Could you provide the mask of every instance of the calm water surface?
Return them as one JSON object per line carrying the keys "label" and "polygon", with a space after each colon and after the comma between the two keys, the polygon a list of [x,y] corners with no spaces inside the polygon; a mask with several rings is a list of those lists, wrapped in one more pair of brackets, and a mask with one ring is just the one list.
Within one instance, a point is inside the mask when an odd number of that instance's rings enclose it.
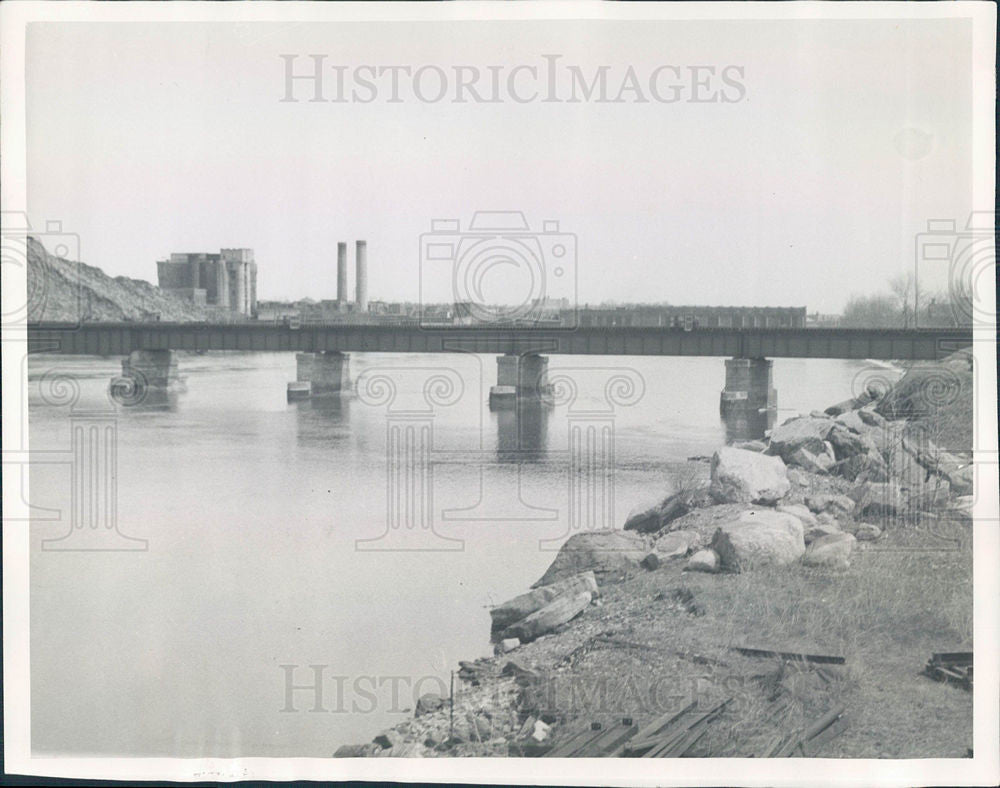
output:
{"label": "calm water surface", "polygon": [[[352,354],[351,375],[363,383],[362,395],[341,401],[286,403],[285,384],[296,376],[294,354],[181,355],[187,389],[164,407],[115,405],[106,394],[109,379],[120,372],[120,359],[31,357],[30,447],[55,462],[32,465],[30,501],[51,519],[34,522],[31,571],[32,745],[37,753],[203,756],[329,756],[340,743],[362,741],[406,716],[415,692],[440,691],[458,660],[490,654],[488,605],[522,592],[543,573],[561,542],[582,523],[623,522],[630,510],[669,492],[672,472],[689,456],[709,454],[726,439],[717,408],[725,373],[722,359],[551,357],[550,376],[562,380],[554,408],[495,414],[485,404],[495,373],[494,356]],[[148,541],[148,550],[133,552],[42,550],[70,529],[72,429],[95,414],[116,432],[117,499],[118,530]],[[874,374],[861,362],[776,359],[773,371],[781,418],[848,398],[857,375]],[[309,686],[315,674],[309,665],[323,665],[322,711],[313,712],[314,692],[295,690],[287,710],[286,681]],[[397,515],[419,524],[422,511],[434,521],[434,531],[388,529]],[[63,400],[54,376],[72,377],[79,393]],[[603,456],[613,465],[613,479],[595,470]],[[430,473],[413,473],[423,455],[433,461]]]}

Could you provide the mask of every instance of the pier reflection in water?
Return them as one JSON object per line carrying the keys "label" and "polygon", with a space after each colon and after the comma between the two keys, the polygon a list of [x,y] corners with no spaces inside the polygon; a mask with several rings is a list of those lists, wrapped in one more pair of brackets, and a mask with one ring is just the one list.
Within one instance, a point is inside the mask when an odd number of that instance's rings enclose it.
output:
{"label": "pier reflection in water", "polygon": [[289,403],[288,408],[295,410],[296,438],[298,446],[317,448],[325,446],[334,446],[341,442],[346,441],[350,435],[351,398],[346,396],[330,396],[301,400]]}
{"label": "pier reflection in water", "polygon": [[750,414],[734,412],[728,413],[722,416],[722,421],[725,427],[726,442],[731,443],[735,441],[759,439],[764,438],[766,431],[774,427],[777,415],[775,409],[764,409],[759,412]]}
{"label": "pier reflection in water", "polygon": [[129,408],[131,412],[136,413],[161,411],[166,412],[177,412],[184,391],[175,389],[149,388],[131,401],[125,397],[112,393],[112,398],[116,403]]}
{"label": "pier reflection in water", "polygon": [[511,407],[495,411],[497,430],[497,459],[504,463],[535,462],[544,458],[548,443],[548,430],[549,414],[553,406],[539,398],[524,398],[514,403]]}

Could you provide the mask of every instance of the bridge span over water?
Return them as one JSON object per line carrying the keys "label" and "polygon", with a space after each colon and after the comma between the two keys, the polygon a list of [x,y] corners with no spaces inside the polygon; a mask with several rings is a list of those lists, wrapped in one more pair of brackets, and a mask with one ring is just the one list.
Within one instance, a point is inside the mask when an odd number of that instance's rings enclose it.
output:
{"label": "bridge span over water", "polygon": [[53,352],[65,354],[124,355],[141,350],[221,350],[240,351],[440,353],[459,352],[511,354],[643,355],[664,356],[710,356],[740,358],[809,358],[913,360],[936,360],[973,343],[970,329],[754,328],[695,328],[691,330],[656,327],[513,328],[493,325],[469,326],[437,326],[374,324],[303,323],[299,328],[269,323],[121,323],[37,323],[28,325],[28,352]]}
{"label": "bridge span over water", "polygon": [[497,353],[497,382],[490,392],[490,408],[516,407],[519,402],[549,401],[548,354],[618,356],[692,356],[725,357],[725,384],[720,397],[720,411],[736,435],[759,436],[774,422],[778,402],[772,375],[772,358],[936,360],[972,344],[972,330],[952,329],[741,328],[577,327],[432,326],[389,324],[306,323],[298,326],[248,322],[231,324],[127,323],[33,324],[28,327],[28,352],[124,356],[122,377],[112,381],[112,393],[123,392],[119,401],[127,401],[136,391],[167,390],[180,383],[175,351],[221,351],[296,352],[296,380],[288,383],[288,399],[340,395],[351,389],[349,353]]}

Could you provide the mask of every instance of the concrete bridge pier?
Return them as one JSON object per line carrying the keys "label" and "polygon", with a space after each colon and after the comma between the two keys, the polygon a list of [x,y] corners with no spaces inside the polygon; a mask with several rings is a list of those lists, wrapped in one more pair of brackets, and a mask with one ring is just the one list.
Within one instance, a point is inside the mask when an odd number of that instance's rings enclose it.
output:
{"label": "concrete bridge pier", "polygon": [[350,387],[349,364],[350,354],[335,351],[328,351],[317,353],[296,353],[297,370],[296,381],[288,383],[287,396],[289,400],[321,396],[338,396],[349,391]]}
{"label": "concrete bridge pier", "polygon": [[134,350],[122,362],[122,377],[113,378],[110,385],[112,397],[121,403],[136,405],[150,401],[150,394],[155,398],[166,393],[175,393],[184,390],[184,383],[178,372],[178,365],[175,352],[171,350]]}
{"label": "concrete bridge pier", "polygon": [[528,353],[523,355],[507,354],[497,357],[497,384],[490,389],[489,404],[491,410],[505,409],[515,407],[519,399],[541,399],[551,393],[552,388],[548,381],[548,358],[535,353]]}
{"label": "concrete bridge pier", "polygon": [[773,385],[772,361],[764,358],[732,358],[725,361],[726,372],[725,385],[720,398],[720,413],[726,425],[728,439],[747,439],[763,437],[766,430],[773,426],[777,410],[777,392]]}
{"label": "concrete bridge pier", "polygon": [[178,372],[178,365],[174,350],[137,350],[131,352],[127,358],[122,361],[122,376],[127,377],[141,377],[151,388],[166,388],[179,385],[181,381]]}

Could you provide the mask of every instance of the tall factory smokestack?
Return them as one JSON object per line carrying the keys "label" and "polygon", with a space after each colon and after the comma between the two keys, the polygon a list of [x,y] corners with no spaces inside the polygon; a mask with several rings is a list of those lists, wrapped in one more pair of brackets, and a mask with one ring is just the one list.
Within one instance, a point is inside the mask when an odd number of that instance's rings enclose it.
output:
{"label": "tall factory smokestack", "polygon": [[366,312],[368,308],[367,279],[367,242],[359,239],[356,243],[356,309],[361,312]]}
{"label": "tall factory smokestack", "polygon": [[340,306],[346,305],[349,299],[348,293],[347,274],[347,247],[346,242],[338,242],[337,247],[337,301]]}

